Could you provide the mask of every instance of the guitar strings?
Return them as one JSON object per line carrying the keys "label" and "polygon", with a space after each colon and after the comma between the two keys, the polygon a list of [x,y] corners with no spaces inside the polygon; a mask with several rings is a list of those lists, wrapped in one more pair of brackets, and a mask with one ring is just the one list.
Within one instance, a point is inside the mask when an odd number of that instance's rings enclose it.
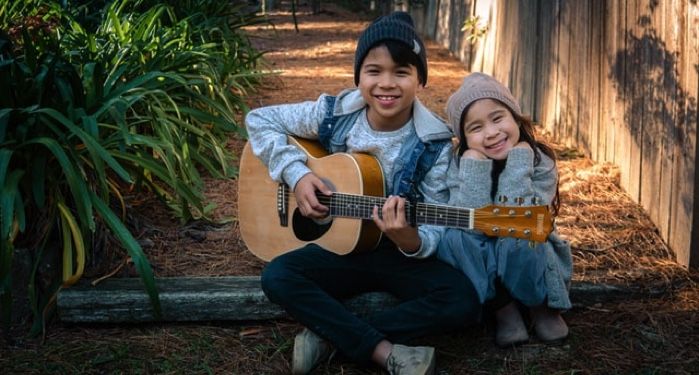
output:
{"label": "guitar strings", "polygon": [[[501,206],[494,208],[492,213],[487,210],[466,208],[434,204],[418,203],[413,206],[410,202],[406,202],[407,214],[415,224],[435,225],[468,229],[482,229],[496,234],[500,227],[509,235],[525,239],[529,237],[532,229],[540,225],[537,219],[541,219],[540,215],[535,215],[528,206]],[[329,196],[318,194],[317,197],[320,203],[330,207],[330,216],[367,219],[371,219],[374,207],[383,205],[387,198],[374,196],[356,195],[336,192]],[[521,219],[536,221],[529,226],[521,223],[513,223],[512,220]],[[489,219],[491,227],[486,229],[482,221]],[[287,203],[291,194],[287,189],[284,193]],[[525,233],[527,237],[520,237],[519,232]],[[471,219],[479,221],[473,223]]]}
{"label": "guitar strings", "polygon": [[[472,215],[475,219],[498,218],[502,219],[515,218],[532,218],[533,212],[526,212],[529,206],[500,206],[505,212],[484,212],[483,210],[434,204],[421,203],[417,203],[414,208],[422,214],[418,216],[422,219],[426,218],[436,222],[437,219],[450,221],[459,220],[468,220]],[[386,199],[385,197],[379,197],[341,193],[334,193],[330,196],[318,195],[319,203],[330,207],[332,212],[337,216],[341,216],[343,213],[352,217],[370,217],[374,206],[382,206]],[[407,202],[406,210],[413,210],[413,205],[409,202]],[[366,213],[366,215],[350,214],[357,212]],[[286,194],[287,198],[293,194],[287,190]],[[510,209],[515,210],[514,213],[507,211]]]}

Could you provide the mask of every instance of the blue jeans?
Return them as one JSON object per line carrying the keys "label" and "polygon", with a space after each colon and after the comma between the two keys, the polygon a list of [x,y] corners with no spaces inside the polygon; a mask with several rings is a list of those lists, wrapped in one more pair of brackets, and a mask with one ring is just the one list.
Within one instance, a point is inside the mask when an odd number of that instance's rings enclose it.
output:
{"label": "blue jeans", "polygon": [[[421,336],[460,328],[480,320],[481,309],[475,289],[469,280],[459,271],[435,258],[421,259],[408,258],[392,246],[384,246],[372,251],[340,256],[312,244],[274,258],[264,269],[261,278],[263,291],[271,301],[280,305],[296,320],[330,342],[342,353],[357,363],[369,363],[375,347],[383,339],[399,343]],[[390,293],[402,301],[396,305],[361,318],[346,309],[340,300],[368,291],[381,291]]]}
{"label": "blue jeans", "polygon": [[507,237],[496,238],[473,232],[450,228],[446,230],[438,249],[437,258],[451,265],[462,272],[473,282],[481,303],[500,297],[498,293],[498,282],[508,292],[510,296],[528,306],[536,306],[546,302],[547,292],[544,273],[546,269],[546,246],[553,246],[547,242],[539,243],[533,248],[529,247],[528,241]]}

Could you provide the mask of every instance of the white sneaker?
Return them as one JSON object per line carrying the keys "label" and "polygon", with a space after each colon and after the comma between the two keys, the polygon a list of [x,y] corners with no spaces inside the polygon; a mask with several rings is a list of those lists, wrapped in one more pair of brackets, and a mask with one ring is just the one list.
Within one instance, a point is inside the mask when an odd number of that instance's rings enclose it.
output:
{"label": "white sneaker", "polygon": [[310,373],[316,366],[329,357],[332,351],[330,343],[318,336],[309,329],[304,329],[302,332],[296,335],[294,343],[292,362],[292,374],[297,375],[304,375]]}
{"label": "white sneaker", "polygon": [[435,349],[431,347],[411,347],[398,344],[394,344],[391,352],[387,360],[386,365],[388,371],[390,375],[430,375],[434,374],[435,364]]}

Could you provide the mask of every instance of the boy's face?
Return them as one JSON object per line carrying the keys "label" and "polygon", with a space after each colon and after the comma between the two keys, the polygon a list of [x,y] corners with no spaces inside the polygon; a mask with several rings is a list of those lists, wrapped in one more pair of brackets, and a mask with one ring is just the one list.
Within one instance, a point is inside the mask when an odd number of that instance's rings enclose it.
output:
{"label": "boy's face", "polygon": [[495,160],[505,160],[510,150],[519,143],[520,133],[519,126],[508,108],[496,100],[490,99],[480,99],[471,104],[462,125],[468,148],[478,151],[488,158]]}
{"label": "boy's face", "polygon": [[399,66],[394,62],[386,46],[381,45],[369,50],[361,66],[358,86],[362,95],[368,106],[367,116],[370,124],[375,130],[388,131],[398,129],[408,121],[412,114],[412,106],[417,93],[424,87],[419,82],[416,66]]}

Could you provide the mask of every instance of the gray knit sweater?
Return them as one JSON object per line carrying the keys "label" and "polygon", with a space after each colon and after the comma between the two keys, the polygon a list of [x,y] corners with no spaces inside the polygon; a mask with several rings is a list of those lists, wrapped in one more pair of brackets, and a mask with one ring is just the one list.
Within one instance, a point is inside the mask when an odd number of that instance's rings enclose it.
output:
{"label": "gray knit sweater", "polygon": [[[554,161],[540,151],[541,159],[538,165],[534,166],[534,153],[531,149],[515,148],[509,152],[505,167],[499,177],[498,189],[495,195],[496,199],[491,198],[493,160],[487,159],[460,158],[458,165],[455,159],[450,163],[447,182],[450,192],[449,205],[477,208],[491,204],[514,205],[515,198],[523,198],[524,205],[540,204],[549,205],[555,197],[557,182],[557,171]],[[572,273],[572,259],[570,245],[554,231],[549,236],[548,240],[552,245],[547,252],[547,265],[545,276],[548,292],[548,307],[565,310],[572,307],[568,294]],[[507,198],[507,202],[501,203],[499,198],[503,196]]]}

